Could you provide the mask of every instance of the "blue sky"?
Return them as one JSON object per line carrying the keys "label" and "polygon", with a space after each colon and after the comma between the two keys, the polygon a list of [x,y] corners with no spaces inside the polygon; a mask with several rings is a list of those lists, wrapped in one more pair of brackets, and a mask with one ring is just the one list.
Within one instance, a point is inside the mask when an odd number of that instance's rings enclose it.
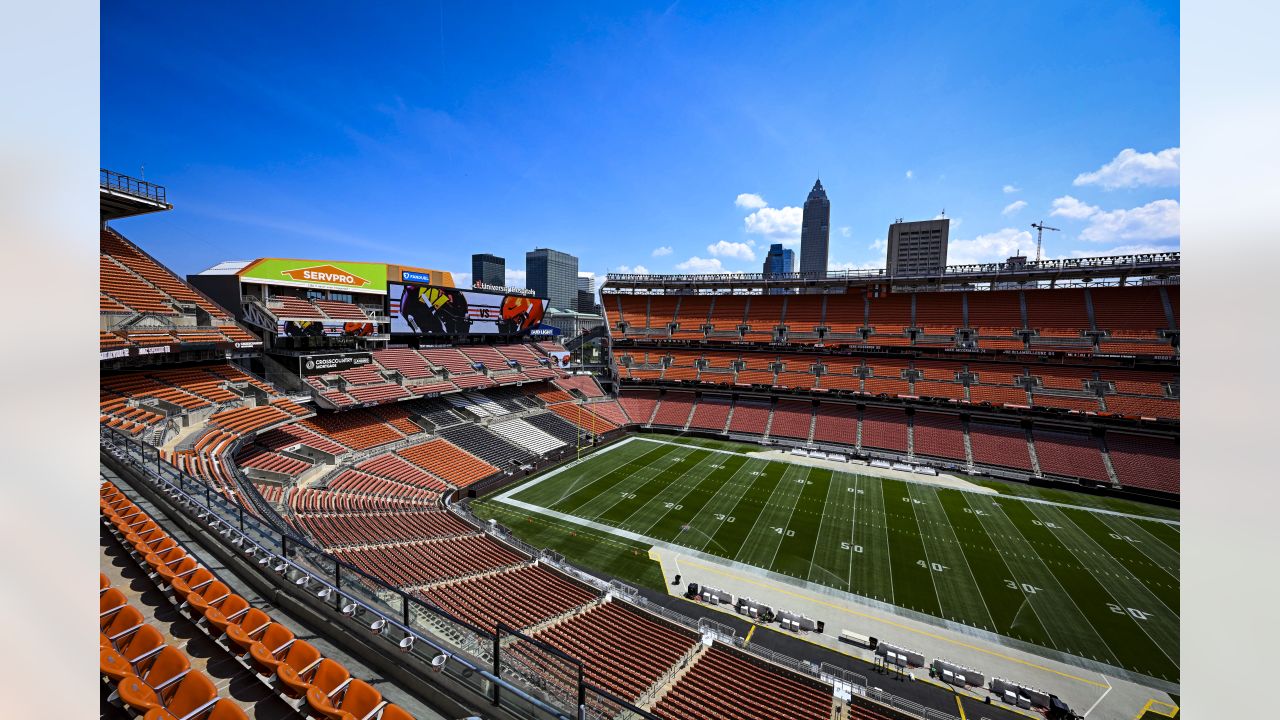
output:
{"label": "blue sky", "polygon": [[1041,219],[1063,231],[1045,236],[1048,257],[1178,248],[1179,18],[1177,3],[778,3],[774,4],[512,3],[505,9],[449,3],[310,4],[152,4],[108,1],[102,8],[102,166],[167,185],[174,211],[117,222],[116,227],[183,275],[223,260],[275,256],[398,262],[467,273],[472,252],[494,252],[522,271],[525,251],[545,246],[577,254],[582,271],[758,271],[769,242],[798,243],[800,206],[819,171],[832,203],[831,267],[883,267],[886,226],[895,218],[952,217],[950,261],[1001,260],[1015,250],[1035,253],[1029,224]]}

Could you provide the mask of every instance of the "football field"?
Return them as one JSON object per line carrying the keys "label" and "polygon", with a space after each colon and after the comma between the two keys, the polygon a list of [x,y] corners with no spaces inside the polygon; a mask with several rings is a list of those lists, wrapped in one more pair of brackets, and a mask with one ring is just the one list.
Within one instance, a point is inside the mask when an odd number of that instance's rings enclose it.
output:
{"label": "football field", "polygon": [[744,453],[672,440],[634,437],[508,493],[512,500],[745,563],[1038,645],[1174,682],[1179,680],[1179,528],[1166,522],[1004,496],[988,495],[752,457]]}

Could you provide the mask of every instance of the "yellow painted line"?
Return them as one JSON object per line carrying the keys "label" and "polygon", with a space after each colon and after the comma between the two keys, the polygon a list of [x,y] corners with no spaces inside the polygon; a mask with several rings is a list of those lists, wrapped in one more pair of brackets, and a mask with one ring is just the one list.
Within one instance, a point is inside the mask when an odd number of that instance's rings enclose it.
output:
{"label": "yellow painted line", "polygon": [[1107,685],[1073,675],[985,648],[890,620],[847,608],[818,598],[791,591],[773,584],[768,584],[746,576],[742,576],[719,568],[701,563],[685,556],[686,563],[751,584],[831,608],[837,611],[892,626],[896,628],[985,654],[1100,688],[1107,688]]}
{"label": "yellow painted line", "polygon": [[757,626],[753,624],[749,630],[744,640],[744,646],[749,643],[754,632]]}
{"label": "yellow painted line", "polygon": [[967,718],[963,706],[961,702],[961,696],[957,693],[955,696],[957,706],[961,720],[967,720]]}
{"label": "yellow painted line", "polygon": [[[1143,708],[1135,719],[1136,720],[1150,711],[1163,716],[1173,718],[1179,714],[1180,708],[1176,705],[1152,698],[1147,701]],[[1159,708],[1166,708],[1171,712],[1167,712]]]}

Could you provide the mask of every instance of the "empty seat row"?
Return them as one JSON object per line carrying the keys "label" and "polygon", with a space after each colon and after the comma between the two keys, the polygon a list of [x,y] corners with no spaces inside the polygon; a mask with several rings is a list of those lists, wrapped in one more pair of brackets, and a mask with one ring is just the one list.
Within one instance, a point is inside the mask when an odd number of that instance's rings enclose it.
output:
{"label": "empty seat row", "polygon": [[[109,481],[100,490],[100,510],[139,567],[149,571],[149,578],[172,603],[203,632],[292,707],[329,720],[378,717],[382,720],[410,720],[411,714],[383,700],[380,692],[364,681],[353,677],[341,663],[322,656],[319,650],[235,592]],[[136,640],[143,625],[121,628],[130,618],[114,617],[102,625],[102,671],[125,675],[118,686],[121,700],[151,720],[214,720],[246,717],[224,706],[216,716],[211,713],[219,704],[211,681],[196,670],[172,673],[174,679],[163,683],[150,681],[156,677],[154,667],[144,677],[129,673]]]}

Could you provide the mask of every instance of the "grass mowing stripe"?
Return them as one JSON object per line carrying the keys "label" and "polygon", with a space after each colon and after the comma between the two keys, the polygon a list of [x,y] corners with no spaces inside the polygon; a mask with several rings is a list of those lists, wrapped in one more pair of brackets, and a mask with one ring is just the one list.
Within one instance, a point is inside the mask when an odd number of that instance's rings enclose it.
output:
{"label": "grass mowing stripe", "polygon": [[1176,554],[1180,553],[1180,529],[1161,523],[1148,523],[1143,526],[1145,530],[1171,550]]}
{"label": "grass mowing stripe", "polygon": [[1124,518],[1116,518],[1101,516],[1095,518],[1106,527],[1109,534],[1113,533],[1137,542],[1135,546],[1146,558],[1170,576],[1176,586],[1180,577],[1180,565],[1178,553],[1163,543],[1150,532],[1155,524],[1130,521]]}
{"label": "grass mowing stripe", "polygon": [[803,489],[803,479],[808,470],[806,466],[783,464],[782,478],[766,501],[762,503],[762,510],[746,539],[733,559],[764,568],[769,568],[786,531],[786,526]]}
{"label": "grass mowing stripe", "polygon": [[1119,561],[1127,571],[1159,598],[1162,604],[1176,615],[1179,611],[1179,581],[1177,573],[1159,565],[1145,554],[1142,547],[1146,542],[1140,537],[1119,533],[1094,514],[1081,511],[1064,511],[1063,516],[1092,539],[1097,545]]}
{"label": "grass mowing stripe", "polygon": [[1015,576],[983,527],[976,512],[986,512],[971,508],[966,501],[965,494],[953,489],[941,489],[936,493],[958,540],[962,545],[979,591],[983,593],[985,603],[995,625],[993,630],[1011,637],[1017,637],[1045,647],[1054,647],[1033,606],[1030,612],[1021,612],[1027,604],[1024,589],[1014,580]]}
{"label": "grass mowing stripe", "polygon": [[[1162,650],[1136,623],[1129,615],[1115,612],[1111,609],[1112,596],[1088,569],[1080,564],[1069,549],[1058,540],[1053,529],[1043,525],[1025,503],[1003,500],[997,502],[1005,514],[1034,547],[1034,551],[1045,560],[1059,587],[1072,589],[1063,595],[1078,608],[1095,636],[1108,647],[1120,666],[1156,677],[1173,680],[1177,677],[1176,668],[1164,655]],[[1093,643],[1088,640],[1059,649],[1089,658]]]}
{"label": "grass mowing stripe", "polygon": [[703,548],[714,546],[728,548],[731,553],[725,556],[730,559],[743,547],[744,542],[761,515],[765,503],[781,481],[784,467],[777,463],[766,463],[757,470],[749,471],[753,479],[752,484],[741,496],[730,514],[738,519],[735,523],[723,523]]}
{"label": "grass mowing stripe", "polygon": [[855,493],[846,491],[847,483],[843,473],[829,473],[826,484],[827,492],[822,505],[822,513],[811,559],[812,565],[807,579],[843,590],[849,590],[853,536],[853,500]]}
{"label": "grass mowing stripe", "polygon": [[1121,498],[1095,495],[1058,488],[1051,488],[1015,481],[1009,481],[960,475],[963,479],[998,491],[1003,495],[1014,497],[1026,497],[1067,504],[1085,508],[1097,508],[1149,517],[1175,520],[1179,519],[1180,513],[1178,509]]}
{"label": "grass mowing stripe", "polygon": [[636,531],[650,537],[655,536],[653,530],[656,525],[666,521],[671,514],[676,512],[675,525],[677,529],[681,524],[680,519],[686,509],[695,511],[699,508],[692,503],[701,496],[695,495],[690,501],[690,495],[710,479],[714,485],[724,481],[724,476],[717,477],[723,470],[722,464],[714,461],[722,457],[738,457],[707,453],[704,457],[693,459],[687,464],[691,466],[652,500],[648,506],[635,514],[624,523]]}
{"label": "grass mowing stripe", "polygon": [[579,514],[588,519],[633,530],[625,521],[638,511],[647,507],[654,498],[671,487],[671,483],[691,468],[695,467],[698,460],[707,456],[707,451],[690,448],[679,448],[674,452],[654,461],[641,473],[636,474],[640,482],[628,482],[618,486],[612,502],[607,507],[597,510],[594,515],[588,514],[592,509],[588,503]]}
{"label": "grass mowing stripe", "polygon": [[928,561],[906,482],[886,479],[882,481],[886,514],[886,525],[890,532],[890,565],[892,569],[894,596],[898,605],[939,617],[943,617],[933,577],[934,572]]}
{"label": "grass mowing stripe", "polygon": [[[653,463],[680,450],[678,446],[658,446],[582,487],[564,499],[548,507],[562,512],[586,517],[583,513],[583,508],[597,502],[600,498],[609,496],[615,489],[635,483],[637,476],[642,478],[651,470]],[[585,463],[575,468],[573,472],[591,475],[591,463]],[[576,477],[570,476],[576,481]]]}
{"label": "grass mowing stripe", "polygon": [[965,499],[1013,575],[1012,580],[1022,593],[1025,602],[1019,605],[1010,633],[1013,638],[1034,641],[1014,630],[1021,621],[1021,613],[1031,612],[1035,615],[1051,642],[1048,647],[1064,651],[1072,647],[1097,649],[1087,655],[1112,664],[1118,664],[1115,655],[1092,627],[1044,561],[1021,535],[1016,525],[1000,509],[999,502],[984,496],[965,494]]}
{"label": "grass mowing stripe", "polygon": [[853,549],[855,556],[850,578],[850,584],[854,592],[877,599],[895,603],[891,542],[888,528],[886,504],[883,485],[878,479],[844,474],[854,486],[857,503],[857,522],[854,527],[855,542]]}
{"label": "grass mowing stripe", "polygon": [[1165,657],[1176,667],[1178,663],[1178,617],[1176,611],[1164,604],[1156,594],[1103,547],[1077,526],[1059,509],[1048,505],[1029,508],[1041,521],[1046,529],[1056,524],[1055,536],[1098,581],[1141,631],[1161,650]]}
{"label": "grass mowing stripe", "polygon": [[[830,488],[833,474],[831,470],[818,467],[810,467],[805,477],[801,493],[786,526],[786,531],[772,563],[773,569],[808,581],[815,567],[815,555],[819,552],[818,537],[826,515],[825,501]],[[826,575],[818,581],[824,584],[833,584],[831,575]],[[836,578],[837,583],[844,578]]]}
{"label": "grass mowing stripe", "polygon": [[512,529],[523,539],[537,547],[552,549],[588,568],[613,575],[627,582],[665,592],[665,581],[659,564],[648,557],[649,546],[606,534],[578,525],[567,525],[561,520],[526,511],[495,501],[481,501],[471,504],[477,515],[485,520],[492,518]]}
{"label": "grass mowing stripe", "polygon": [[679,542],[682,529],[689,525],[695,517],[704,512],[713,501],[718,493],[730,487],[737,470],[748,462],[744,457],[713,454],[702,462],[706,469],[706,475],[675,504],[682,507],[671,509],[657,521],[644,531],[648,536],[669,541]]}
{"label": "grass mowing stripe", "polygon": [[631,441],[626,444],[604,449],[596,456],[589,456],[588,460],[573,467],[562,470],[558,476],[551,479],[520,490],[512,496],[516,499],[547,508],[582,490],[590,491],[590,482],[606,477],[658,447],[650,444]]}
{"label": "grass mowing stripe", "polygon": [[[755,478],[749,473],[758,471],[765,466],[764,461],[734,457],[742,462],[716,492],[712,499],[701,508],[694,508],[694,516],[678,529],[673,541],[694,549],[707,551],[726,558],[733,553],[716,542],[714,536],[724,524],[736,524],[737,518],[732,515],[741,498],[754,484],[746,478]],[[730,464],[725,460],[726,469]]]}
{"label": "grass mowing stripe", "polygon": [[930,485],[908,485],[911,498],[921,502],[912,504],[925,537],[925,543],[929,561],[939,563],[948,569],[933,574],[945,616],[949,619],[985,629],[994,630],[994,620],[962,544],[950,522],[935,488]]}

